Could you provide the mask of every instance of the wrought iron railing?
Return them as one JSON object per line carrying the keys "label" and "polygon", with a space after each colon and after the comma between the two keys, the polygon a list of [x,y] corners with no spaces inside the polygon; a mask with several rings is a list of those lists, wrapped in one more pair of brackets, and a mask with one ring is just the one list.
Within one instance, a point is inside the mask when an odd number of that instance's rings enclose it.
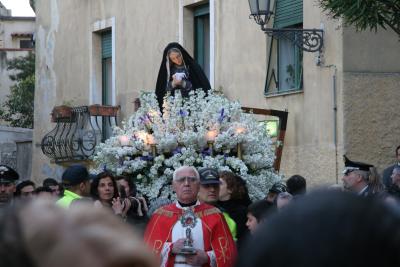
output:
{"label": "wrought iron railing", "polygon": [[44,136],[41,143],[41,147],[44,154],[56,162],[87,160],[94,152],[96,145],[106,138],[107,134],[111,132],[112,127],[117,125],[117,116],[120,106],[109,106],[93,105],[91,106],[82,106],[78,107],[58,106],[53,109],[52,116],[52,122],[56,123],[55,128]]}

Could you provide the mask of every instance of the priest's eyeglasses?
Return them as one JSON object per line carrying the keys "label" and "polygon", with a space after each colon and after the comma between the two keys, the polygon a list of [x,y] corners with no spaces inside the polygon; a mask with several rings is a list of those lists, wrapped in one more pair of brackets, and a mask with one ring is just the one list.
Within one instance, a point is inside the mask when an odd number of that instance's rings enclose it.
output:
{"label": "priest's eyeglasses", "polygon": [[179,183],[185,183],[187,181],[189,183],[194,183],[198,181],[199,179],[197,177],[185,176],[184,177],[180,177],[175,179],[175,181],[177,181]]}

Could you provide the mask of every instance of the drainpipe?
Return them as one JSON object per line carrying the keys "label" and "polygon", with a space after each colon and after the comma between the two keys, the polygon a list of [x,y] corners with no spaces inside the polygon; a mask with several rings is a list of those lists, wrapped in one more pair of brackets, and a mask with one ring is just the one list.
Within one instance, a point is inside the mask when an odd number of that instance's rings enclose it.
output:
{"label": "drainpipe", "polygon": [[333,99],[333,134],[334,138],[335,156],[335,172],[336,184],[338,184],[338,156],[337,127],[337,83],[336,85],[337,77],[337,69],[335,65],[334,67],[334,73],[332,77],[332,81]]}
{"label": "drainpipe", "polygon": [[332,76],[332,84],[333,104],[333,139],[335,150],[335,176],[336,184],[338,184],[339,183],[338,178],[339,173],[338,168],[339,170],[338,161],[338,151],[337,130],[337,69],[336,65],[332,65],[323,66],[326,68],[333,68],[334,72]]}

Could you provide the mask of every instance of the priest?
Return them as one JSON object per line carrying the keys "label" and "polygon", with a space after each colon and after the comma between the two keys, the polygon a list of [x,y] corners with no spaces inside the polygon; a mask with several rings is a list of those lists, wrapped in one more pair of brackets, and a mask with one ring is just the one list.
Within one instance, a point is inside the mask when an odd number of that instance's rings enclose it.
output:
{"label": "priest", "polygon": [[176,266],[180,267],[199,266],[214,266],[223,267],[233,266],[236,255],[236,248],[228,227],[221,212],[216,208],[207,204],[201,203],[197,200],[197,196],[200,186],[200,179],[198,171],[194,167],[184,166],[174,170],[172,185],[177,197],[177,201],[169,205],[159,208],[152,216],[145,232],[145,241],[156,255],[160,256],[161,266]]}

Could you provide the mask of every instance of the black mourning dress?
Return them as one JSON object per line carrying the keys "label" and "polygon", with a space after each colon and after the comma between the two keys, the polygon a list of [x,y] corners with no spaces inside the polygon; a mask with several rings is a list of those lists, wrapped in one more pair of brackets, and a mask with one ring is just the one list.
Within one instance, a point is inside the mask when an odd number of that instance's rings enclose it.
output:
{"label": "black mourning dress", "polygon": [[[163,52],[163,56],[158,75],[155,92],[160,106],[160,110],[162,110],[163,98],[169,90],[173,96],[175,90],[179,89],[184,97],[188,96],[189,91],[201,88],[206,92],[211,88],[210,84],[207,77],[204,72],[200,66],[188,53],[180,44],[174,42],[167,45]],[[166,64],[167,62],[167,55],[168,51],[173,48],[180,49],[185,66],[176,66],[170,62],[170,77],[167,77],[168,73]],[[172,88],[171,83],[172,79],[172,75],[177,72],[183,72],[187,75],[184,79],[186,85],[182,88]]]}

